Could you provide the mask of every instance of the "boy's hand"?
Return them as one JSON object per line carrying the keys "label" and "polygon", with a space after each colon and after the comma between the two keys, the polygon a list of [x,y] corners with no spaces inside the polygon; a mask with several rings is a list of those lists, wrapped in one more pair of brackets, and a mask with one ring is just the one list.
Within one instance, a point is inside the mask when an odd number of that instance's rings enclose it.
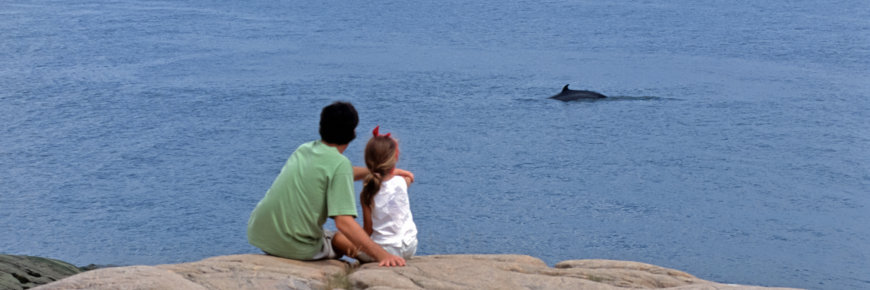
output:
{"label": "boy's hand", "polygon": [[384,266],[388,267],[397,266],[405,266],[406,262],[403,258],[398,256],[392,255],[391,255],[385,259],[379,261],[379,266]]}
{"label": "boy's hand", "polygon": [[410,183],[414,181],[414,174],[408,171],[402,169],[396,168],[393,172],[394,175],[396,175],[404,177],[410,179]]}

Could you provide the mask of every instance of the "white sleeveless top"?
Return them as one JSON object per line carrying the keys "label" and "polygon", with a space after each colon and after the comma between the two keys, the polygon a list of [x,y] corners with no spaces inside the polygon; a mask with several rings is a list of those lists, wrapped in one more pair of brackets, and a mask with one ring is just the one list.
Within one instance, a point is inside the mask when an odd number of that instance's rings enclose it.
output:
{"label": "white sleeveless top", "polygon": [[410,208],[406,182],[402,176],[395,176],[394,177],[382,183],[380,190],[373,199],[374,205],[372,212],[372,216],[373,232],[371,237],[374,242],[382,246],[387,246],[402,247],[402,244],[409,244],[416,240],[417,230]]}

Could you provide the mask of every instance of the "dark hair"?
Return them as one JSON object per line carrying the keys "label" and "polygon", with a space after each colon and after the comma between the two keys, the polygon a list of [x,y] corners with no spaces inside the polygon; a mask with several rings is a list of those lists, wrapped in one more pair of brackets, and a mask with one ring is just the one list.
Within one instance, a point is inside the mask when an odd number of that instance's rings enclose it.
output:
{"label": "dark hair", "polygon": [[384,178],[395,168],[397,161],[396,153],[398,149],[398,143],[393,139],[386,136],[375,136],[370,139],[367,144],[364,153],[366,166],[369,170],[371,174],[366,177],[364,181],[364,185],[360,195],[360,199],[363,206],[371,208],[373,205],[373,198],[379,191]]}
{"label": "dark hair", "polygon": [[359,121],[358,114],[353,105],[347,102],[337,101],[323,108],[319,126],[319,134],[324,142],[341,145],[350,143],[356,137],[355,133],[355,129]]}

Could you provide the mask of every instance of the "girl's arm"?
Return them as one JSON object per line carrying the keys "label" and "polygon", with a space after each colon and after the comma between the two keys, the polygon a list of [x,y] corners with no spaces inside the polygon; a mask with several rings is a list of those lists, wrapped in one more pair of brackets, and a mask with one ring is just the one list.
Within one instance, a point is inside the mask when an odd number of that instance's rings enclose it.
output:
{"label": "girl's arm", "polygon": [[371,213],[372,209],[369,207],[363,205],[362,207],[363,211],[363,221],[364,225],[363,227],[365,232],[370,236],[372,235],[373,231],[373,225],[371,217]]}
{"label": "girl's arm", "polygon": [[408,171],[402,169],[396,168],[393,172],[394,175],[402,176],[406,181],[409,186],[414,180],[414,174]]}

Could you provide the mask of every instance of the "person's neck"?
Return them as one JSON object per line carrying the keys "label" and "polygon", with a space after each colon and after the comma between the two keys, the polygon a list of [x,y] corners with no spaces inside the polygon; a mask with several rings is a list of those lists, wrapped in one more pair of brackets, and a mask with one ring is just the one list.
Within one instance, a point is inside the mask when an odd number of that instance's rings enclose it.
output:
{"label": "person's neck", "polygon": [[339,152],[341,155],[346,150],[349,144],[340,144],[342,145],[331,143],[321,140],[322,143],[327,146],[336,148]]}
{"label": "person's neck", "polygon": [[395,168],[393,168],[385,175],[383,179],[384,181],[389,180],[393,178],[394,175],[395,177],[394,171],[395,173]]}

